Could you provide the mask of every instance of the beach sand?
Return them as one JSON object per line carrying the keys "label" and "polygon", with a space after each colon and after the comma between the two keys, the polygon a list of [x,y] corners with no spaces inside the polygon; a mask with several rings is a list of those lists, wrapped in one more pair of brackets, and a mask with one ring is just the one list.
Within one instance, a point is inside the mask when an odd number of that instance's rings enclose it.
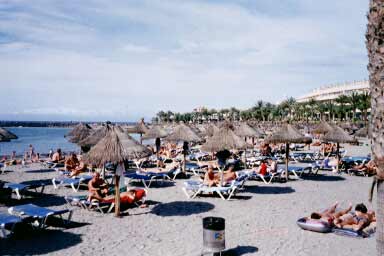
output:
{"label": "beach sand", "polygon": [[[202,218],[208,216],[218,216],[226,219],[226,246],[228,250],[227,255],[375,255],[375,238],[358,239],[330,234],[321,234],[302,230],[295,224],[298,218],[309,215],[313,211],[319,211],[338,201],[341,207],[347,207],[350,201],[354,204],[364,202],[369,208],[376,207],[367,202],[371,178],[332,174],[328,172],[322,172],[323,175],[284,183],[274,183],[267,185],[257,181],[247,181],[245,191],[240,193],[230,201],[224,201],[217,197],[212,196],[187,199],[181,188],[184,180],[179,180],[172,186],[155,186],[150,188],[148,198],[149,208],[129,208],[129,215],[118,219],[111,214],[102,214],[74,208],[73,223],[69,229],[49,228],[44,231],[27,233],[16,239],[1,239],[0,255],[43,254],[68,255],[202,255]],[[57,209],[66,207],[64,199],[60,196],[76,194],[70,189],[65,187],[55,191],[52,186],[48,186],[43,197],[25,199],[21,201],[13,200],[6,205],[0,204],[0,211],[4,211],[11,205],[31,202],[39,205]],[[28,172],[40,168],[38,164],[26,168],[12,167],[13,171],[0,176],[0,180],[16,182],[34,179],[49,179],[56,176],[55,172]],[[347,146],[349,155],[367,155],[370,146],[360,147]],[[84,189],[77,194],[87,194]]]}

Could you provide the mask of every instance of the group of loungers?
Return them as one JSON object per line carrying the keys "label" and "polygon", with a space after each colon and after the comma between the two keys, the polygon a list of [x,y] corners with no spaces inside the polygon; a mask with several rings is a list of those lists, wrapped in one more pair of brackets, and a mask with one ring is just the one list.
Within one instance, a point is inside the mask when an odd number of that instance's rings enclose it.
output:
{"label": "group of loungers", "polygon": [[[32,204],[25,204],[8,208],[8,212],[0,212],[0,222],[1,236],[6,237],[13,233],[15,226],[22,223],[31,225],[34,228],[39,229],[43,229],[49,226],[49,221],[53,218],[58,217],[62,220],[63,224],[67,225],[70,221],[73,213],[71,209],[55,210],[39,206]],[[65,214],[68,217],[64,218]]]}

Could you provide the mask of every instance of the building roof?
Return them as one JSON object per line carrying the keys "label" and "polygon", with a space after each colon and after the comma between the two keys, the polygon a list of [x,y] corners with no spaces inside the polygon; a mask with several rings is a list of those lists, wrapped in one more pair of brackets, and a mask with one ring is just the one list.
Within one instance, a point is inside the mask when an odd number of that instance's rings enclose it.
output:
{"label": "building roof", "polygon": [[340,84],[325,86],[318,88],[307,94],[300,97],[296,98],[297,102],[305,102],[314,99],[318,101],[332,100],[335,99],[341,95],[349,95],[353,93],[354,92],[361,93],[369,90],[369,84],[368,80],[363,80],[365,81],[357,81]]}

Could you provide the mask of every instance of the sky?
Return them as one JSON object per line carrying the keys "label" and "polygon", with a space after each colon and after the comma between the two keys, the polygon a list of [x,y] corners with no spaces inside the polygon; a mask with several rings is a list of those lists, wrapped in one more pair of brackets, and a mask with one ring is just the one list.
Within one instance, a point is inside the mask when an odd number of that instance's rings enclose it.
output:
{"label": "sky", "polygon": [[368,0],[144,0],[92,0],[84,1],[68,0],[64,1],[48,0],[0,0],[0,120],[26,120],[133,121],[143,117],[149,120],[160,110],[169,110],[179,112],[189,111],[200,106],[219,109],[234,106],[240,109],[250,108],[259,100],[275,103],[291,96],[299,96],[321,86],[349,81],[368,79],[368,73],[366,67],[368,62],[364,36],[367,20]]}

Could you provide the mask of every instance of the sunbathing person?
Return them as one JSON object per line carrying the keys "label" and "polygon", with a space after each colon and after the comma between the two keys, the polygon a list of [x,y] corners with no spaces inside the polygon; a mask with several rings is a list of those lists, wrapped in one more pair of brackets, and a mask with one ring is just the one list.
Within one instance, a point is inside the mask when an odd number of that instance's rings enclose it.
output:
{"label": "sunbathing person", "polygon": [[277,161],[272,159],[268,159],[269,167],[267,169],[268,172],[272,173],[276,173],[277,171]]}
{"label": "sunbathing person", "polygon": [[310,217],[311,219],[320,220],[324,221],[331,225],[333,225],[335,219],[337,219],[344,215],[348,213],[352,210],[352,204],[350,204],[350,205],[347,209],[336,212],[336,209],[338,205],[337,201],[334,205],[320,213],[317,212],[313,212]]}
{"label": "sunbathing person", "polygon": [[363,162],[360,164],[355,165],[352,169],[361,171],[365,172],[367,170],[367,166],[365,162]]}
{"label": "sunbathing person", "polygon": [[65,161],[65,169],[68,171],[72,172],[76,169],[79,164],[79,162],[75,153],[72,153]]}
{"label": "sunbathing person", "polygon": [[222,185],[224,186],[230,183],[234,180],[236,179],[236,174],[234,169],[234,165],[230,165],[227,171],[224,171],[223,178],[223,180]]}
{"label": "sunbathing person", "polygon": [[340,216],[333,221],[334,225],[339,228],[350,228],[354,230],[355,231],[359,231],[363,229],[369,225],[372,222],[376,221],[376,216],[374,211],[372,211],[368,212],[367,208],[364,204],[360,203],[362,204],[357,204],[355,208],[355,213],[350,213]]}
{"label": "sunbathing person", "polygon": [[265,160],[263,160],[262,159],[261,164],[258,169],[257,171],[259,174],[264,176],[267,175],[268,170],[267,172],[268,167]]}
{"label": "sunbathing person", "polygon": [[367,168],[366,173],[369,175],[376,175],[377,171],[377,167],[376,164],[373,159],[369,161],[366,166]]}
{"label": "sunbathing person", "polygon": [[214,186],[218,186],[220,182],[219,180],[220,180],[218,176],[213,172],[213,166],[211,165],[209,165],[207,170],[204,176],[204,179],[203,184],[204,184],[210,187]]}
{"label": "sunbathing person", "polygon": [[63,158],[61,150],[59,147],[56,152],[52,155],[52,159],[51,159],[53,163],[60,163],[64,162],[64,156]]}
{"label": "sunbathing person", "polygon": [[79,175],[81,173],[86,171],[88,167],[87,166],[84,161],[83,162],[81,156],[80,155],[78,159],[79,162],[75,169],[72,170],[69,176],[72,177]]}
{"label": "sunbathing person", "polygon": [[[146,191],[143,189],[131,189],[125,192],[120,192],[120,203],[123,204],[130,204],[135,203],[139,201],[144,197],[146,196]],[[99,201],[104,202],[113,203],[115,200],[115,195],[108,195],[101,200]],[[141,203],[140,208],[144,208],[148,206],[146,204],[142,204]]]}
{"label": "sunbathing person", "polygon": [[92,199],[103,200],[108,194],[108,184],[100,177],[100,173],[96,172],[95,171],[93,178],[89,181],[88,186],[89,193],[88,200],[91,201]]}

